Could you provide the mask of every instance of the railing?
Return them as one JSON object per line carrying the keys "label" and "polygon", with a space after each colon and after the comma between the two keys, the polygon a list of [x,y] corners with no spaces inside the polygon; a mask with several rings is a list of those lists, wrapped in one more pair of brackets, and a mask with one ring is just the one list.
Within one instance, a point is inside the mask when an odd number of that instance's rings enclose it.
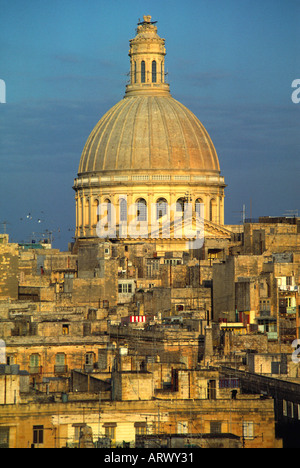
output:
{"label": "railing", "polygon": [[42,366],[29,366],[29,374],[32,375],[41,374],[42,372],[42,368],[43,370]]}
{"label": "railing", "polygon": [[276,332],[267,332],[268,341],[278,340],[276,339],[278,339],[278,333]]}
{"label": "railing", "polygon": [[54,373],[59,374],[64,374],[68,372],[68,366],[66,365],[55,365],[54,368]]}
{"label": "railing", "polygon": [[280,285],[279,287],[279,291],[298,292],[298,286],[296,285]]}
{"label": "railing", "polygon": [[259,218],[246,218],[245,221],[245,223],[248,223],[259,224],[260,222]]}

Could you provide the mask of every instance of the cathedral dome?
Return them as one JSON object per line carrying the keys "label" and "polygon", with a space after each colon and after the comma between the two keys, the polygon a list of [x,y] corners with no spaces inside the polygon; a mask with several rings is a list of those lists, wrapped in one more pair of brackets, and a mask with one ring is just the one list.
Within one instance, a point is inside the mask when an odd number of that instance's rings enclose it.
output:
{"label": "cathedral dome", "polygon": [[184,207],[185,203],[191,203],[195,212],[202,205],[204,209],[204,218],[212,223],[224,224],[224,179],[220,174],[220,168],[217,154],[211,139],[203,125],[190,110],[171,96],[168,83],[165,82],[165,40],[158,36],[156,23],[152,21],[150,16],[144,16],[144,20],[138,24],[136,37],[130,40],[130,79],[127,85],[124,98],[112,107],[98,122],[87,139],[80,160],[77,177],[74,182],[76,205],[76,238],[97,238],[97,227],[103,205],[107,206],[106,212],[112,220],[112,211],[117,225],[116,238],[121,234],[120,226],[124,221],[131,225],[131,218],[146,221],[150,220],[153,213],[153,206],[157,206],[157,217],[170,216],[171,222],[174,217],[174,206]]}
{"label": "cathedral dome", "polygon": [[218,173],[220,169],[217,154],[211,139],[202,124],[192,112],[169,95],[154,95],[136,94],[124,98],[106,113],[97,124],[91,133],[84,147],[79,167],[79,174],[96,173],[106,171],[154,171],[206,173]]}

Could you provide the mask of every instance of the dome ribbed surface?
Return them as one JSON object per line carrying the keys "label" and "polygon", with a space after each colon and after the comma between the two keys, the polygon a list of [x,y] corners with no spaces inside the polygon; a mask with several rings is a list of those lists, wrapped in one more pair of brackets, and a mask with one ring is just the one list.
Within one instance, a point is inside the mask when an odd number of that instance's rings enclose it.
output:
{"label": "dome ribbed surface", "polygon": [[137,95],[123,98],[103,116],[92,131],[84,147],[80,161],[78,174],[93,173],[105,171],[116,171],[179,170],[183,172],[219,172],[220,170],[217,154],[213,144],[205,128],[193,113],[183,105],[170,96]]}

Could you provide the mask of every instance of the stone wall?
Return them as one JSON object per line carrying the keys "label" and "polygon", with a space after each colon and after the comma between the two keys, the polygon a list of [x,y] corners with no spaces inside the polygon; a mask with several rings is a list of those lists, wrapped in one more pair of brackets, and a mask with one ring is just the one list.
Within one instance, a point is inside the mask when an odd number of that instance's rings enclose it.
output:
{"label": "stone wall", "polygon": [[153,392],[152,385],[152,376],[150,373],[146,373],[127,371],[129,372],[116,372],[112,373],[112,386],[113,390],[112,397],[113,400],[124,401],[128,400],[132,401],[139,400],[151,400]]}

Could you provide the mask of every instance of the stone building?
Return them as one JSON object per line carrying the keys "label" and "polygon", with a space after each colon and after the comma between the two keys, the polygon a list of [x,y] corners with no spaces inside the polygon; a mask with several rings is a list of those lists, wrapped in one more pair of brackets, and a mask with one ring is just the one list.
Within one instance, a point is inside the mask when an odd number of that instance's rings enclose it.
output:
{"label": "stone building", "polygon": [[[246,224],[241,247],[244,253],[237,255],[229,255],[224,262],[213,264],[213,316],[215,321],[242,322],[246,325],[257,325],[259,331],[267,333],[270,340],[278,340],[283,343],[290,343],[299,336],[299,281],[300,277],[299,258],[297,224],[289,224],[286,219],[282,219],[280,224],[268,223]],[[254,238],[258,232],[264,235],[264,247],[260,249],[260,241]],[[259,254],[258,249],[263,251]]]}
{"label": "stone building", "polygon": [[[273,403],[272,399],[262,399],[257,395],[239,395],[232,398],[232,390],[224,388],[224,377],[220,381],[218,372],[207,369],[197,372],[197,379],[201,384],[203,391],[196,395],[185,395],[185,385],[181,386],[181,377],[174,387],[159,391],[156,398],[150,398],[150,392],[144,391],[143,397],[127,398],[130,393],[124,393],[124,399],[118,391],[118,399],[111,400],[104,383],[97,389],[91,386],[89,392],[80,391],[64,393],[40,393],[36,396],[26,388],[14,392],[15,400],[1,403],[0,428],[1,447],[20,448],[41,448],[84,447],[85,433],[88,437],[89,446],[127,447],[136,448],[136,437],[143,435],[158,439],[176,439],[180,434],[184,437],[196,438],[203,434],[205,438],[234,438],[240,443],[234,447],[256,448],[260,447],[271,448],[281,447],[281,441],[275,437],[275,423]],[[121,374],[127,377],[123,384],[132,395],[132,386],[137,391],[137,380],[130,380],[138,374],[125,371]],[[143,378],[148,373],[141,373],[140,385],[143,385]]]}
{"label": "stone building", "polygon": [[[14,406],[14,416],[9,405],[2,407],[1,416],[1,434],[2,446],[13,448],[28,448],[32,447],[41,448],[79,447],[81,439],[81,429],[88,425],[93,431],[89,433],[95,445],[113,447],[135,447],[136,436],[142,434],[153,434],[157,437],[172,438],[172,434],[189,434],[193,435],[210,434],[216,437],[221,435],[232,434],[247,448],[281,448],[280,440],[276,440],[274,434],[274,414],[272,400],[261,400],[257,398],[238,400],[223,399],[214,401],[179,400],[172,404],[168,401],[139,401],[117,402],[99,401],[98,395],[89,394],[86,400],[83,395],[77,395],[76,399],[57,402],[42,400],[35,404],[24,396],[24,404]],[[216,429],[223,431],[216,434]]]}

